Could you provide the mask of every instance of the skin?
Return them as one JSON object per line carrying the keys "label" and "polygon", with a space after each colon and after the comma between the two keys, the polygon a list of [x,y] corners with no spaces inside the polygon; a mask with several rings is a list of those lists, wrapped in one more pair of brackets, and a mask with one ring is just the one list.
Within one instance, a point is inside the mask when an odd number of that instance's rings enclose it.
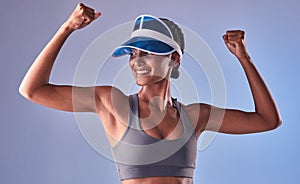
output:
{"label": "skin", "polygon": [[[24,97],[33,102],[56,109],[65,111],[78,112],[93,112],[98,114],[101,119],[107,135],[112,146],[118,141],[125,131],[128,118],[129,107],[128,96],[124,95],[119,89],[109,86],[101,86],[81,87],[62,85],[57,85],[49,83],[49,78],[53,65],[62,46],[70,35],[76,30],[81,29],[88,25],[99,17],[101,13],[97,12],[81,3],[80,3],[35,60],[25,76],[20,86],[19,91]],[[245,47],[244,31],[238,30],[231,30],[226,32],[223,36],[225,44],[231,53],[237,58],[246,74],[253,97],[255,108],[254,112],[247,112],[236,109],[224,109],[201,103],[190,104],[182,106],[195,128],[196,135],[199,137],[203,131],[207,130],[231,134],[240,134],[261,132],[276,129],[281,123],[281,119],[275,103],[266,85],[254,65]],[[141,125],[149,135],[159,139],[175,139],[181,136],[183,132],[183,128],[177,111],[172,105],[169,80],[172,68],[181,61],[177,53],[165,56],[158,56],[137,50],[132,50],[129,62],[130,67],[136,80],[136,83],[142,87],[138,93],[140,117]],[[150,177],[152,178],[131,179],[122,181],[122,184],[138,184],[193,183],[192,178],[166,177]]]}

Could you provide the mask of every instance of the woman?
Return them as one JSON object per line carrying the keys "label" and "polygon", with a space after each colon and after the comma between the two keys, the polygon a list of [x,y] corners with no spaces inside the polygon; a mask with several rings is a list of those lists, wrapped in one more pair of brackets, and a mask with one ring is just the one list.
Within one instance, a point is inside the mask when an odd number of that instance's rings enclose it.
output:
{"label": "woman", "polygon": [[71,33],[86,26],[98,18],[102,14],[80,3],[75,9],[69,18],[61,27],[33,63],[22,82],[19,91],[26,98],[34,102],[53,108],[66,111],[87,112],[97,113],[101,119],[111,145],[116,161],[122,184],[138,184],[193,183],[193,175],[195,164],[197,138],[206,130],[232,134],[239,134],[260,132],[274,129],[281,124],[281,119],[274,101],[267,87],[259,74],[246,50],[244,40],[244,32],[239,30],[227,31],[223,38],[226,45],[230,52],[236,56],[245,71],[250,87],[255,105],[255,112],[248,112],[232,109],[224,109],[201,103],[184,105],[171,97],[169,79],[178,77],[178,69],[184,49],[184,40],[180,28],[174,23],[166,19],[158,19],[152,16],[146,15],[137,17],[131,39],[119,47],[114,51],[113,56],[118,57],[126,54],[130,55],[129,64],[137,84],[142,87],[138,94],[127,96],[118,89],[111,86],[103,86],[81,87],[50,84],[49,77],[56,58],[63,44]]}

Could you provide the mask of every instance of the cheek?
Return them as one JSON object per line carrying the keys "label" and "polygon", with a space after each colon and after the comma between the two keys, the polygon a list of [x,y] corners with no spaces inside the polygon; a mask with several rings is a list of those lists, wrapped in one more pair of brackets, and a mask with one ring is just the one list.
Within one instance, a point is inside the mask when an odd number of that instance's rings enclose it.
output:
{"label": "cheek", "polygon": [[171,68],[167,65],[158,65],[156,68],[154,75],[156,75],[160,77],[166,77],[170,69]]}
{"label": "cheek", "polygon": [[133,61],[131,60],[129,60],[128,64],[131,69],[133,69]]}
{"label": "cheek", "polygon": [[162,72],[167,72],[170,68],[170,61],[167,59],[163,59],[165,60],[162,60],[158,62],[157,63],[157,68]]}

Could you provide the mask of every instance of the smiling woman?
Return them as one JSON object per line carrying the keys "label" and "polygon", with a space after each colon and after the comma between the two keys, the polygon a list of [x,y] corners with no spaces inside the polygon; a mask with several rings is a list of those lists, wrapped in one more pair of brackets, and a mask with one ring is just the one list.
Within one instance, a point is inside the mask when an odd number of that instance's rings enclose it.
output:
{"label": "smiling woman", "polygon": [[136,18],[133,27],[131,38],[112,53],[115,58],[125,55],[130,55],[129,64],[137,84],[141,86],[140,91],[136,94],[127,95],[117,88],[112,86],[96,86],[84,87],[50,84],[49,77],[57,56],[66,40],[73,32],[86,26],[97,19],[102,14],[80,3],[35,60],[23,80],[19,90],[24,97],[34,102],[56,109],[67,111],[94,112],[99,116],[108,135],[122,184],[133,184],[144,183],[149,184],[182,183],[193,183],[196,155],[196,147],[198,138],[206,130],[233,134],[252,133],[272,130],[281,124],[280,116],[275,103],[268,89],[253,63],[245,47],[244,31],[239,30],[227,31],[223,38],[228,49],[240,62],[246,74],[255,104],[255,112],[247,112],[235,109],[225,109],[202,103],[184,105],[172,97],[170,89],[170,79],[179,77],[178,70],[184,52],[184,37],[178,25],[168,19],[155,17],[150,15],[142,15]]}
{"label": "smiling woman", "polygon": [[130,60],[129,64],[138,85],[143,86],[149,85],[156,82],[162,80],[166,80],[168,83],[168,80],[167,80],[170,76],[172,67],[179,63],[174,62],[171,58],[172,55],[163,56],[159,56],[146,52],[136,49],[130,49],[132,50],[130,54]]}

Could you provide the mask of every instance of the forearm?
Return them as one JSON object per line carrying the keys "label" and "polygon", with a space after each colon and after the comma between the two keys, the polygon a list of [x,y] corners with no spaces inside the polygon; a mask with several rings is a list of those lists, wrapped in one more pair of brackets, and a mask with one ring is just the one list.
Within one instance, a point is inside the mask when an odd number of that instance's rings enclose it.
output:
{"label": "forearm", "polygon": [[252,94],[254,102],[255,108],[255,115],[259,115],[263,119],[265,123],[269,123],[274,128],[280,125],[281,121],[281,120],[275,101],[274,101],[270,92],[267,86],[256,68],[253,63],[249,55],[247,55],[242,57],[238,58],[244,70],[247,77]]}
{"label": "forearm", "polygon": [[34,92],[45,85],[49,84],[49,80],[52,68],[58,54],[69,35],[73,32],[72,31],[68,26],[64,24],[60,28],[54,36],[49,42],[39,55],[35,60],[30,68],[26,74],[20,86],[19,90],[22,95],[26,97],[28,97],[32,96]]}

